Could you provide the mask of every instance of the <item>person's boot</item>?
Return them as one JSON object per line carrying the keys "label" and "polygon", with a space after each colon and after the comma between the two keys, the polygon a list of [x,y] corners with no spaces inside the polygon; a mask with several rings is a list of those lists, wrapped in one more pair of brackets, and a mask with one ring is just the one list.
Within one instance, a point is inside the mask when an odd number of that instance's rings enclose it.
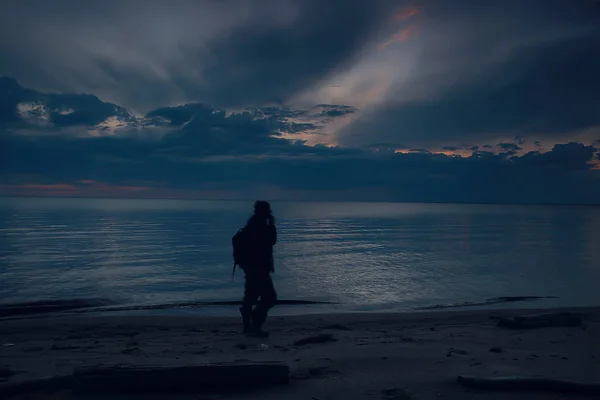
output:
{"label": "person's boot", "polygon": [[269,336],[268,332],[262,330],[262,325],[266,319],[266,315],[263,315],[263,311],[262,313],[259,307],[252,312],[251,325],[248,333],[246,334],[250,337],[255,337],[264,338]]}
{"label": "person's boot", "polygon": [[249,337],[256,338],[264,338],[269,337],[269,332],[263,331],[260,327],[256,326],[252,326],[249,331],[246,335]]}
{"label": "person's boot", "polygon": [[243,332],[244,334],[248,334],[251,330],[251,318],[252,314],[251,310],[242,306],[242,307],[238,308],[241,314],[243,323]]}

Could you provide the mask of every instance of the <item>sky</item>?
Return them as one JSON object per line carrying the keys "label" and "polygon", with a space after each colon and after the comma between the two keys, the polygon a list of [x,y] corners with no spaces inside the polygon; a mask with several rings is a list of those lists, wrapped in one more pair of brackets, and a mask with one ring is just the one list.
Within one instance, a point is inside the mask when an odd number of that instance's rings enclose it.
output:
{"label": "sky", "polygon": [[4,0],[0,20],[0,196],[33,196],[303,200],[600,204],[600,0],[413,0],[87,0]]}

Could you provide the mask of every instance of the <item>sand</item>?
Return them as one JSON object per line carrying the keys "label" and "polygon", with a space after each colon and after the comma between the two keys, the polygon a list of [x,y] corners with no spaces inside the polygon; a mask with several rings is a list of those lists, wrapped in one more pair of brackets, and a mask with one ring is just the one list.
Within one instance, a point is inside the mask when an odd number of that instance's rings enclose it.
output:
{"label": "sand", "polygon": [[[600,308],[580,308],[567,310],[582,315],[585,325],[577,327],[560,327],[529,330],[512,330],[497,327],[495,317],[530,313],[536,310],[457,311],[398,314],[348,314],[271,317],[265,327],[272,333],[268,339],[251,339],[240,334],[240,319],[185,316],[103,315],[88,315],[0,320],[0,366],[16,374],[4,379],[4,384],[57,375],[70,375],[75,368],[90,366],[175,366],[216,362],[283,361],[291,367],[290,385],[271,387],[247,393],[209,393],[138,395],[111,395],[100,398],[240,399],[485,399],[574,399],[574,395],[491,392],[464,388],[455,382],[460,374],[487,377],[518,375],[570,379],[588,382],[600,381]],[[88,397],[64,390],[54,393],[15,396],[20,399],[33,398],[71,399]],[[335,341],[295,346],[299,339],[330,333]]]}

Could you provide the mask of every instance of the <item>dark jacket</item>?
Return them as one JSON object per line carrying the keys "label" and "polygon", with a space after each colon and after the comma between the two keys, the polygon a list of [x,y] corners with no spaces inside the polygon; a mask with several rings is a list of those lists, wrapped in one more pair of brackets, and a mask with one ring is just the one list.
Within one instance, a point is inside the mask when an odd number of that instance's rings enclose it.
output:
{"label": "dark jacket", "polygon": [[248,230],[250,241],[249,266],[249,270],[259,272],[270,272],[274,271],[273,247],[277,241],[277,232],[272,220],[254,215],[248,221],[246,228]]}

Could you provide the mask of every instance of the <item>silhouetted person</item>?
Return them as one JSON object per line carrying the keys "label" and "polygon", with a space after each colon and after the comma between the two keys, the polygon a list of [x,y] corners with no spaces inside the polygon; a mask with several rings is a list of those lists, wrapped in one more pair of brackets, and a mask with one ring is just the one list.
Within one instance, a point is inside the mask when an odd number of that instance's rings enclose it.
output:
{"label": "silhouetted person", "polygon": [[244,229],[248,246],[248,251],[245,265],[240,265],[245,273],[245,290],[241,311],[244,327],[244,333],[253,336],[265,336],[269,334],[262,331],[262,326],[266,319],[268,312],[276,303],[277,297],[270,274],[274,269],[273,248],[277,240],[277,233],[274,219],[269,202],[265,201],[257,201],[254,205],[254,213],[249,219]]}

